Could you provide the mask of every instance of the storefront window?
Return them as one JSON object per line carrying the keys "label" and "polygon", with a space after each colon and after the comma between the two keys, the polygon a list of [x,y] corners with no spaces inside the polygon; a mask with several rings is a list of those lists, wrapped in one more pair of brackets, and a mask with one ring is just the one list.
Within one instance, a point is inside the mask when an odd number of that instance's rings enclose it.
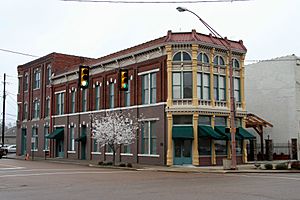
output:
{"label": "storefront window", "polygon": [[216,140],[214,141],[215,145],[215,149],[216,155],[227,155],[227,148],[226,141],[224,140]]}
{"label": "storefront window", "polygon": [[211,154],[211,140],[208,138],[199,138],[198,141],[198,149],[199,155],[206,155],[210,156]]}

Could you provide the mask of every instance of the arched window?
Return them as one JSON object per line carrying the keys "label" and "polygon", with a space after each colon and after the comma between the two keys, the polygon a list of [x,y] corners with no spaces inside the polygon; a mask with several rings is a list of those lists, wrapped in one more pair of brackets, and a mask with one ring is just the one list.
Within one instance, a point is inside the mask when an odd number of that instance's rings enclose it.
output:
{"label": "arched window", "polygon": [[239,69],[240,67],[239,61],[235,58],[233,58],[232,61],[233,68]]}
{"label": "arched window", "polygon": [[218,55],[214,57],[214,65],[224,66],[225,65],[224,58],[223,60],[222,56]]}
{"label": "arched window", "polygon": [[173,57],[173,61],[191,61],[191,57],[190,54],[186,53],[188,52],[180,51],[182,52],[177,52]]}
{"label": "arched window", "polygon": [[197,59],[199,62],[204,63],[209,63],[209,60],[208,56],[204,53],[199,53]]}

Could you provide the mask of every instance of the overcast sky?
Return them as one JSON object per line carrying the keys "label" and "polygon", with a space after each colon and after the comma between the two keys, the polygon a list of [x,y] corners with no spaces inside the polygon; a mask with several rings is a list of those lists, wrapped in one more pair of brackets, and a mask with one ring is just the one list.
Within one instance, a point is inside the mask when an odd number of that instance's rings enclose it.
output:
{"label": "overcast sky", "polygon": [[[248,50],[245,61],[267,59],[294,54],[300,56],[300,28],[299,24],[300,18],[300,0],[255,0],[244,2],[220,3],[176,4],[120,4],[98,3],[67,2],[56,0],[0,0],[0,49],[4,49],[21,52],[38,56],[43,56],[52,52],[56,52],[89,57],[96,58],[166,35],[168,30],[175,32],[197,30],[195,31],[207,34],[209,33],[196,17],[187,12],[179,13],[175,7],[182,6],[195,12],[223,36],[235,40],[243,40]],[[17,66],[35,59],[35,58],[0,51],[0,77],[1,81],[0,88],[0,110],[2,114],[3,73],[7,74],[8,87],[7,108],[7,122],[14,122],[17,109],[16,103],[17,85]]]}

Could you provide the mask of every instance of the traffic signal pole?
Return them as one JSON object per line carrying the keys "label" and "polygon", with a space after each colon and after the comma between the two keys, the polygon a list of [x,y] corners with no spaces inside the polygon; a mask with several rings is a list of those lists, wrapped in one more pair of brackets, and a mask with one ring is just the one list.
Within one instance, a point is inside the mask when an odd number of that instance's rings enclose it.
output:
{"label": "traffic signal pole", "polygon": [[6,91],[6,75],[4,72],[4,80],[3,85],[4,83],[3,96],[3,106],[2,121],[2,147],[4,147],[4,139],[5,123],[5,107]]}

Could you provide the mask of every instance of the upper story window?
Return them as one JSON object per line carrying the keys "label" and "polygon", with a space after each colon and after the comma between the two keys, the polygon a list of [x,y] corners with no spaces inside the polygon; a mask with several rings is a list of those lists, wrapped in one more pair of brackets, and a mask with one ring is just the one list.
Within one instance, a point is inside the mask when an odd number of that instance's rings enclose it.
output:
{"label": "upper story window", "polygon": [[215,121],[214,119],[215,123],[215,126],[226,126],[227,124],[227,118],[225,117],[215,117]]}
{"label": "upper story window", "polygon": [[23,106],[23,120],[27,120],[28,118],[28,104],[26,101]]}
{"label": "upper story window", "polygon": [[143,75],[142,76],[142,104],[156,103],[156,90],[157,92],[156,85],[156,73],[151,73]]}
{"label": "upper story window", "polygon": [[82,112],[86,112],[87,110],[87,89],[83,89],[82,92]]}
{"label": "upper story window", "polygon": [[70,112],[71,113],[75,113],[76,109],[75,105],[76,107],[76,92],[77,91],[73,90],[71,92],[71,103],[70,107],[71,105]]}
{"label": "upper story window", "polygon": [[128,84],[128,89],[129,90],[125,91],[125,96],[124,101],[125,99],[124,105],[126,106],[130,106],[130,94],[131,82],[129,79]]}
{"label": "upper story window", "polygon": [[100,108],[100,85],[98,84],[99,85],[95,85],[95,110],[99,110]]}
{"label": "upper story window", "polygon": [[70,145],[69,144],[69,149],[67,150],[71,151],[75,151],[75,131],[74,126],[71,126],[70,129],[70,134],[69,141],[70,139],[69,143]]}
{"label": "upper story window", "polygon": [[33,127],[32,130],[32,137],[33,141],[32,139],[33,142],[31,143],[32,145],[32,150],[37,151],[38,149],[38,128],[37,127]]}
{"label": "upper story window", "polygon": [[141,130],[142,140],[142,154],[152,155],[156,155],[157,153],[157,138],[155,126],[156,123],[153,121],[149,121],[144,123],[144,127],[143,125]]}
{"label": "upper story window", "polygon": [[234,78],[234,95],[235,101],[239,102],[241,101],[240,86],[240,78]]}
{"label": "upper story window", "polygon": [[48,65],[46,71],[46,84],[49,85],[50,84],[52,71],[51,70],[51,65]]}
{"label": "upper story window", "polygon": [[174,72],[172,73],[173,79],[172,87],[173,89],[173,99],[177,99],[192,98],[192,72]]}
{"label": "upper story window", "polygon": [[114,108],[114,83],[110,83],[109,86],[109,108]]}
{"label": "upper story window", "polygon": [[64,94],[62,91],[61,93],[57,93],[56,96],[56,113],[57,115],[61,115],[64,114]]}
{"label": "upper story window", "polygon": [[50,99],[51,98],[47,97],[45,103],[45,117],[49,117],[50,115]]}
{"label": "upper story window", "polygon": [[26,73],[23,80],[24,81],[23,88],[24,91],[28,91],[28,80],[29,82],[28,78],[28,74]]}
{"label": "upper story window", "polygon": [[207,55],[208,54],[203,53],[199,53],[197,57],[198,62],[208,64],[209,63],[209,59]]}
{"label": "upper story window", "polygon": [[21,77],[18,77],[18,94],[20,94],[21,86]]}
{"label": "upper story window", "polygon": [[186,61],[191,61],[191,57],[190,54],[184,51],[179,51],[181,52],[177,52],[173,57],[173,61],[177,61],[181,62]]}
{"label": "upper story window", "polygon": [[198,99],[207,100],[211,99],[210,98],[210,74],[206,73],[202,73],[198,72],[197,75],[197,95]]}
{"label": "upper story window", "polygon": [[40,87],[40,70],[38,69],[37,68],[34,72],[33,87],[33,89],[39,89]]}
{"label": "upper story window", "polygon": [[224,76],[218,75],[214,75],[214,96],[215,100],[220,101],[225,101],[226,99],[226,77]]}
{"label": "upper story window", "polygon": [[216,55],[214,58],[214,65],[217,66],[225,66],[225,63],[223,57],[219,55]]}
{"label": "upper story window", "polygon": [[192,115],[174,115],[173,118],[173,125],[191,125],[193,124],[193,120]]}
{"label": "upper story window", "polygon": [[40,112],[40,101],[39,100],[35,100],[34,103],[34,107],[33,118],[35,119],[39,118]]}
{"label": "upper story window", "polygon": [[201,125],[209,125],[210,127],[211,123],[211,117],[209,116],[199,116],[198,120],[198,124]]}
{"label": "upper story window", "polygon": [[239,61],[235,58],[233,58],[232,61],[233,68],[239,69],[240,67]]}

